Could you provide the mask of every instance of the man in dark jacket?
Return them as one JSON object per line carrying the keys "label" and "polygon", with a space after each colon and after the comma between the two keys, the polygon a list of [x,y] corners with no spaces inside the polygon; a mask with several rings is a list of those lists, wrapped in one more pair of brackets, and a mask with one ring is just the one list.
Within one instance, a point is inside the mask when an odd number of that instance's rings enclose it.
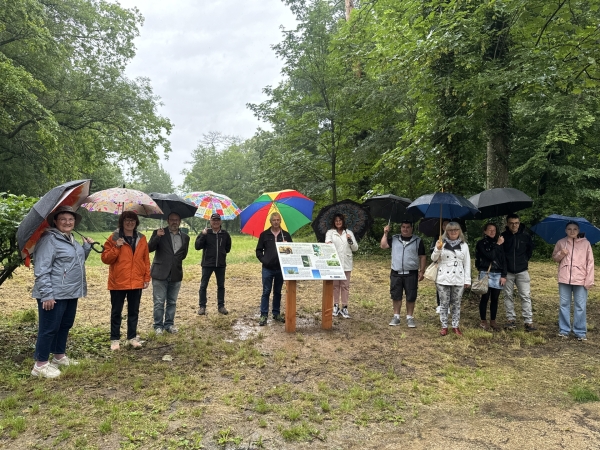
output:
{"label": "man in dark jacket", "polygon": [[502,246],[505,254],[507,275],[504,287],[504,300],[507,319],[506,329],[512,330],[516,328],[516,317],[513,298],[515,284],[521,299],[522,313],[525,331],[535,331],[536,329],[532,320],[532,308],[530,290],[530,277],[528,271],[528,262],[532,255],[533,249],[533,243],[530,235],[524,232],[525,227],[520,222],[520,217],[516,214],[507,215],[507,224],[506,229],[501,235],[504,239]]}
{"label": "man in dark jacket", "polygon": [[269,297],[273,289],[273,302],[272,311],[274,320],[282,322],[285,322],[285,318],[280,314],[281,294],[283,283],[283,276],[279,262],[277,251],[276,242],[293,242],[289,233],[281,228],[281,217],[279,213],[275,212],[270,215],[271,227],[260,234],[256,249],[256,255],[262,264],[262,275],[263,291],[261,299],[261,314],[259,325],[263,326],[267,324],[268,311],[269,307]]}
{"label": "man in dark jacket", "polygon": [[178,330],[174,324],[177,298],[183,276],[182,262],[187,256],[190,238],[180,230],[181,217],[176,213],[171,213],[168,217],[168,226],[154,231],[148,243],[149,252],[156,252],[151,268],[151,273],[153,290],[154,314],[154,329],[157,336],[165,331],[175,334]]}
{"label": "man in dark jacket", "polygon": [[195,242],[195,250],[203,250],[201,263],[202,269],[202,274],[199,292],[199,306],[198,315],[206,315],[206,310],[207,296],[206,292],[208,283],[213,272],[215,273],[217,284],[217,292],[218,312],[225,315],[229,313],[224,305],[225,299],[225,281],[226,259],[227,254],[231,249],[231,238],[229,234],[226,230],[221,229],[221,218],[219,214],[213,213],[210,219],[210,228],[205,228],[198,236]]}

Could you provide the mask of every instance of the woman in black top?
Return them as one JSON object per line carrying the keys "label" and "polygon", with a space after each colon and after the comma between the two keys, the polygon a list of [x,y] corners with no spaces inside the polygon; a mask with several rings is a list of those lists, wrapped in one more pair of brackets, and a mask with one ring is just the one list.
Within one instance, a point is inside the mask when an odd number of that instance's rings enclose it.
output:
{"label": "woman in black top", "polygon": [[[502,246],[504,241],[503,237],[498,235],[497,226],[493,223],[487,223],[483,229],[483,238],[476,244],[476,267],[479,271],[479,279],[483,278],[489,270],[488,288],[488,292],[482,295],[479,308],[480,310],[481,328],[487,330],[490,328],[494,331],[500,330],[496,323],[496,318],[499,296],[506,281],[506,267],[504,254]],[[486,318],[487,303],[490,298],[490,319],[489,328]]]}

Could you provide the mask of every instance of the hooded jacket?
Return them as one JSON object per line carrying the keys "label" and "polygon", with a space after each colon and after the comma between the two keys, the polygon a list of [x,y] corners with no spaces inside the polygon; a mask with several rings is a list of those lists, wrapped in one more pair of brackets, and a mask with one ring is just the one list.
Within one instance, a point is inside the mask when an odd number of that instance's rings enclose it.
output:
{"label": "hooded jacket", "polygon": [[260,261],[264,268],[271,270],[280,269],[279,259],[277,253],[276,242],[292,242],[291,234],[284,230],[282,228],[276,238],[272,233],[271,228],[269,228],[261,233],[258,240],[255,252],[256,252],[256,256]]}
{"label": "hooded jacket", "polygon": [[82,246],[76,241],[71,242],[57,228],[49,228],[41,237],[37,243],[33,254],[34,258],[34,269],[35,281],[31,297],[44,301],[48,300],[73,299],[87,296],[87,287],[84,263],[88,256],[91,248],[90,244],[86,243]]}
{"label": "hooded jacket", "polygon": [[123,236],[118,228],[107,241],[104,245],[105,249],[101,256],[101,261],[109,266],[108,290],[125,290],[142,289],[145,282],[150,282],[150,269],[149,252],[146,237],[142,234],[136,231],[135,253],[127,242],[120,247],[116,247],[116,241]]}
{"label": "hooded jacket", "polygon": [[[594,258],[591,246],[589,242],[585,237],[573,239],[566,237],[557,242],[553,252],[552,257],[558,264],[558,283],[584,286],[588,288],[594,284]],[[561,251],[566,248],[569,252],[566,256]]]}
{"label": "hooded jacket", "polygon": [[497,245],[497,240],[486,235],[476,244],[476,267],[479,271],[483,271],[487,272],[491,265],[490,272],[500,273],[502,278],[506,278],[507,273],[505,257],[502,245]]}
{"label": "hooded jacket", "polygon": [[222,229],[215,233],[210,227],[205,234],[199,234],[196,239],[195,244],[195,250],[203,250],[201,265],[203,267],[226,267],[226,257],[231,249],[231,238],[228,232]]}
{"label": "hooded jacket", "polygon": [[504,237],[504,242],[502,246],[504,251],[506,264],[506,271],[515,274],[528,270],[528,262],[532,255],[533,251],[533,242],[529,234],[525,233],[525,226],[521,223],[517,232],[514,235],[507,226],[505,230],[501,235]]}

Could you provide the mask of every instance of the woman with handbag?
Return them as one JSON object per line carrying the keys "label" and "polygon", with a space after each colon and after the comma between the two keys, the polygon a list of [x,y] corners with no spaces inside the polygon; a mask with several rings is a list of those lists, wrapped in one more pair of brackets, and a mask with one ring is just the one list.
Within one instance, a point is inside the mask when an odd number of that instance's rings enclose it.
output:
{"label": "woman with handbag", "polygon": [[[502,245],[504,241],[503,237],[499,235],[495,224],[490,222],[485,225],[483,229],[483,238],[476,245],[476,267],[479,271],[479,280],[487,279],[488,287],[487,291],[481,295],[479,307],[481,323],[480,321],[480,327],[485,330],[501,331],[496,322],[496,317],[499,297],[505,283],[507,273],[504,253]],[[488,300],[490,300],[490,321],[488,326],[486,315]]]}
{"label": "woman with handbag", "polygon": [[[588,291],[594,283],[594,258],[590,243],[584,236],[579,234],[579,225],[571,220],[566,227],[566,237],[556,243],[552,256],[558,264],[558,276],[560,307],[559,312],[559,336],[566,339],[572,330],[579,341],[587,340],[586,310]],[[573,321],[571,327],[571,305],[573,299]]]}
{"label": "woman with handbag", "polygon": [[459,327],[461,306],[461,300],[464,289],[471,286],[471,261],[468,247],[459,223],[455,222],[449,222],[446,227],[445,232],[437,242],[431,257],[432,261],[438,261],[438,272],[436,280],[436,285],[440,298],[440,318],[442,326],[441,335],[445,337],[448,333],[448,306],[452,314],[452,329],[455,334],[463,336]]}

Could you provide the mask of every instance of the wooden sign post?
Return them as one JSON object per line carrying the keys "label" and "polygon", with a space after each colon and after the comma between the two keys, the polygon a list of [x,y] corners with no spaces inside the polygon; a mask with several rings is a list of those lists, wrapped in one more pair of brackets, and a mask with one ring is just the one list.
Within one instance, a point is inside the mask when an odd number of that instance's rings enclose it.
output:
{"label": "wooden sign post", "polygon": [[[297,280],[288,280],[286,283],[286,296],[285,319],[285,332],[296,332],[296,298]],[[321,328],[327,330],[331,330],[333,326],[332,314],[333,312],[333,280],[323,280],[322,305],[322,324]]]}

